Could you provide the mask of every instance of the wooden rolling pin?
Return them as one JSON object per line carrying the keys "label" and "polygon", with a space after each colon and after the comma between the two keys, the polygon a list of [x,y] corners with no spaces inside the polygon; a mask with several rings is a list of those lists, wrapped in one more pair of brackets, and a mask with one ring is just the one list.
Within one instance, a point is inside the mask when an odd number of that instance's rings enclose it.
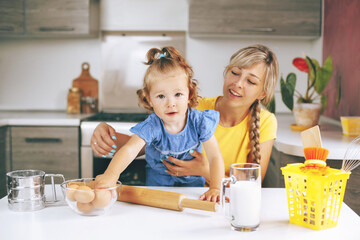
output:
{"label": "wooden rolling pin", "polygon": [[186,195],[179,193],[159,190],[139,187],[132,186],[122,185],[120,194],[117,201],[122,201],[155,207],[174,210],[181,211],[185,208],[189,208],[208,211],[216,212],[218,207],[218,203],[205,201],[186,198]]}

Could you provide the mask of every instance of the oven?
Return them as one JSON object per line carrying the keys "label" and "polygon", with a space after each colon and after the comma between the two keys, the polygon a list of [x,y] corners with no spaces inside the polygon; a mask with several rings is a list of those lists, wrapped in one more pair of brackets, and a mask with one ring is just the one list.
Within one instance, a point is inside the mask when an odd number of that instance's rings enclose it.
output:
{"label": "oven", "polygon": [[[111,155],[105,158],[97,156],[94,154],[90,145],[90,141],[94,130],[100,122],[105,122],[112,126],[117,132],[125,134],[131,135],[130,128],[145,119],[149,115],[145,113],[114,113],[100,112],[82,121],[80,126],[81,130],[81,159],[80,163],[81,169],[81,177],[86,178],[91,178],[103,173],[106,169],[111,160]],[[123,184],[130,185],[139,185],[137,186],[145,185],[145,166],[146,164],[144,156],[140,156],[139,158],[135,159],[121,175],[119,179]]]}

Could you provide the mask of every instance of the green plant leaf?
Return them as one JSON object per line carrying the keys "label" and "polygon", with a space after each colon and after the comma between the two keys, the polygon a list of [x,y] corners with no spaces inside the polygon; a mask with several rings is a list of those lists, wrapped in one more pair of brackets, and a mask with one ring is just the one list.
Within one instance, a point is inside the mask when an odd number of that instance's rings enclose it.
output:
{"label": "green plant leaf", "polygon": [[269,111],[272,113],[275,113],[276,109],[275,96],[273,96],[270,102],[266,107],[268,110]]}
{"label": "green plant leaf", "polygon": [[311,88],[314,85],[315,81],[316,73],[319,68],[320,68],[318,61],[315,59],[311,59],[308,57],[306,57],[305,60],[308,65],[309,71],[308,76],[310,83]]}
{"label": "green plant leaf", "polygon": [[314,85],[315,91],[319,94],[321,94],[326,87],[331,77],[333,69],[332,62],[332,57],[330,56],[328,56],[325,61],[323,67],[319,68],[319,69],[316,73],[316,80]]}
{"label": "green plant leaf", "polygon": [[326,95],[322,94],[321,95],[321,102],[322,106],[321,110],[321,114],[323,114],[323,113],[326,108],[328,100]]}
{"label": "green plant leaf", "polygon": [[291,111],[293,110],[294,100],[294,94],[296,83],[296,75],[293,73],[290,73],[287,75],[286,82],[281,75],[280,84],[282,99],[284,103]]}
{"label": "green plant leaf", "polygon": [[341,76],[338,76],[337,81],[337,89],[338,89],[336,101],[336,106],[338,107],[339,104],[341,99]]}

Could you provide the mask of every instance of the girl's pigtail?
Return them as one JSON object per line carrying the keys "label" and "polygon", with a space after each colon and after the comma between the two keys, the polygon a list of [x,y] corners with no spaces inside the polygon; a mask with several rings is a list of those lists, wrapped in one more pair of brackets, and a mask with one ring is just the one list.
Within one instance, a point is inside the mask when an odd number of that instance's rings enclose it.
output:
{"label": "girl's pigtail", "polygon": [[161,54],[161,51],[160,50],[156,48],[154,48],[150,49],[147,53],[146,58],[147,56],[147,62],[144,62],[145,65],[151,65],[157,58],[155,57]]}
{"label": "girl's pigtail", "polygon": [[250,144],[251,148],[252,160],[256,163],[260,164],[261,157],[260,152],[260,145],[259,140],[260,132],[259,128],[260,122],[260,105],[259,100],[256,100],[253,104],[251,108],[250,130]]}
{"label": "girl's pigtail", "polygon": [[153,111],[153,109],[150,105],[146,97],[147,97],[146,94],[146,89],[144,88],[137,90],[137,94],[139,99],[139,103],[138,104],[139,106],[143,106],[146,109],[150,111]]}

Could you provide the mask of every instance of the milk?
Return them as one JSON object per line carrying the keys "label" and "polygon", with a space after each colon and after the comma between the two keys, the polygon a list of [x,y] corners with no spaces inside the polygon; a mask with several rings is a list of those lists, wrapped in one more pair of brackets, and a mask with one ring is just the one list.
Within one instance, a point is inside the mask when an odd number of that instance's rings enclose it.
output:
{"label": "milk", "polygon": [[259,225],[260,221],[261,192],[261,183],[258,181],[238,181],[230,185],[230,217],[232,218],[231,222],[233,226],[238,227],[242,227],[246,226],[250,227]]}

